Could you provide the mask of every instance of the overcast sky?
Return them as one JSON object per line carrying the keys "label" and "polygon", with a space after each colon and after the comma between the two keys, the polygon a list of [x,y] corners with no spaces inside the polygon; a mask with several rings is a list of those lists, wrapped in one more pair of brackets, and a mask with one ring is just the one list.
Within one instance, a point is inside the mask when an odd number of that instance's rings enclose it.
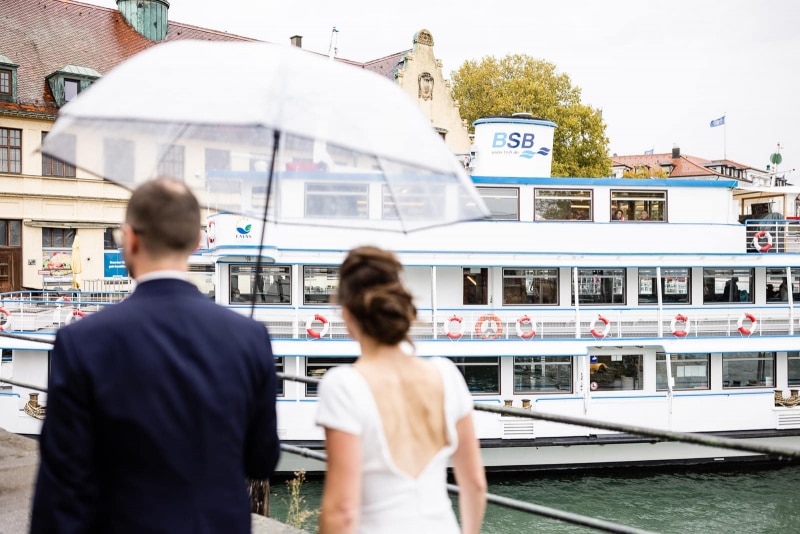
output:
{"label": "overcast sky", "polygon": [[[782,170],[798,169],[788,176],[800,184],[800,2],[793,0],[572,0],[537,1],[413,0],[391,3],[372,0],[170,0],[169,19],[286,45],[292,35],[302,35],[304,48],[327,54],[334,25],[337,29],[338,56],[362,62],[411,48],[414,33],[424,28],[433,34],[435,56],[442,60],[445,78],[465,61],[521,53],[552,62],[582,90],[583,103],[602,109],[610,142],[610,154],[640,154],[653,148],[656,153],[670,152],[676,143],[683,153],[715,160],[723,157],[764,170],[781,142]],[[84,0],[115,9],[116,0]],[[725,115],[725,126],[710,128],[710,121]]]}

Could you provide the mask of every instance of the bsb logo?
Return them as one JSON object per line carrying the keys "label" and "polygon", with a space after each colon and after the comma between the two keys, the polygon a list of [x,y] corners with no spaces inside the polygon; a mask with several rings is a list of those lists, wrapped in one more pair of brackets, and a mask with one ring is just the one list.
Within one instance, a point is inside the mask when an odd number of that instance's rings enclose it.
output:
{"label": "bsb logo", "polygon": [[[526,133],[514,132],[510,133],[504,132],[495,132],[492,147],[494,149],[500,149],[504,148],[511,149],[524,149],[519,153],[521,158],[531,159],[536,155],[546,156],[550,153],[551,149],[546,147],[542,147],[534,151],[534,143],[535,135],[532,133]],[[510,153],[517,153],[515,152],[507,152]]]}
{"label": "bsb logo", "polygon": [[252,239],[251,231],[252,229],[252,225],[248,218],[241,218],[236,221],[236,228],[237,234],[235,237],[238,239]]}

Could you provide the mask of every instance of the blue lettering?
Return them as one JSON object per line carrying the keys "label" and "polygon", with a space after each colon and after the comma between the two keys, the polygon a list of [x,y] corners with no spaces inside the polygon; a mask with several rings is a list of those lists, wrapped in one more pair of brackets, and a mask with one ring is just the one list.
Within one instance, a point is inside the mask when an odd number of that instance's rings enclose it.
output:
{"label": "blue lettering", "polygon": [[534,134],[532,133],[527,133],[523,135],[522,148],[532,148],[534,143]]}
{"label": "blue lettering", "polygon": [[519,139],[520,135],[518,132],[514,132],[509,135],[509,141],[507,144],[508,147],[514,149],[512,148],[517,148],[519,145]]}
{"label": "blue lettering", "polygon": [[496,132],[494,136],[493,144],[493,148],[499,148],[504,146],[506,142],[506,134],[503,132]]}

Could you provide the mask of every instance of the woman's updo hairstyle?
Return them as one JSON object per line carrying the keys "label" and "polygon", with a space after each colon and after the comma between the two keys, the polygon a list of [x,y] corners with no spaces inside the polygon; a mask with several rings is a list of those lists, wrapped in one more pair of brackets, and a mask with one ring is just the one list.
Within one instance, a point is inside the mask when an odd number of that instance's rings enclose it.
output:
{"label": "woman's updo hairstyle", "polygon": [[341,266],[338,293],[338,304],[347,309],[355,318],[366,335],[384,344],[394,345],[408,339],[408,332],[412,323],[416,318],[416,309],[412,301],[412,297],[400,281],[402,265],[393,253],[374,247],[367,246],[352,249]]}

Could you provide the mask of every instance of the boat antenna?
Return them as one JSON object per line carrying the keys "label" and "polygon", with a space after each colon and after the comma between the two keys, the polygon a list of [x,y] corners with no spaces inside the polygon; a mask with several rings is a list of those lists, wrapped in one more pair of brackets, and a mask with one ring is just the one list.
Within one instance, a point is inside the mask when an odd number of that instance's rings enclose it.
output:
{"label": "boat antenna", "polygon": [[332,29],[331,34],[328,53],[329,59],[333,60],[337,56],[338,52],[338,34],[339,30],[334,26]]}

